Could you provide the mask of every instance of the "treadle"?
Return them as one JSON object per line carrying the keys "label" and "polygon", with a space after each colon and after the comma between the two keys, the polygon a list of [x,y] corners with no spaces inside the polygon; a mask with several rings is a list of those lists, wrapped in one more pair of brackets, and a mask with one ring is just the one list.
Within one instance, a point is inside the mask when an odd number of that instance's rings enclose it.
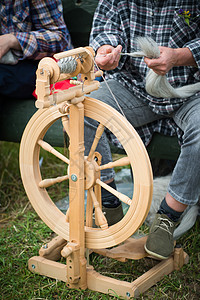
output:
{"label": "treadle", "polygon": [[144,247],[145,241],[146,243],[147,236],[146,236],[139,239],[130,238],[125,241],[124,243],[120,245],[110,249],[97,249],[99,250],[93,249],[93,252],[97,253],[97,254],[105,256],[124,262],[130,259],[136,260],[141,259],[148,256],[149,255],[145,252]]}
{"label": "treadle", "polygon": [[[188,263],[189,259],[188,255],[184,252],[182,248],[175,248],[173,255],[166,260],[163,260],[159,262],[153,267],[131,283],[111,278],[107,276],[104,276],[94,270],[94,268],[90,265],[86,267],[86,284],[78,287],[85,290],[87,288],[95,291],[112,295],[116,294],[126,299],[130,299],[130,297],[137,297],[161,280],[164,276],[169,274],[175,270],[179,270],[183,265]],[[57,237],[44,246],[39,251],[40,256],[35,256],[29,259],[28,266],[29,270],[35,273],[59,280],[67,283],[67,287],[71,287],[74,281],[81,279],[77,272],[78,268],[75,270],[67,265],[54,261],[55,257],[62,257],[61,253],[67,242],[62,237]],[[111,249],[93,250],[93,252],[124,262],[128,259],[132,259],[137,260],[146,257],[151,257],[144,251],[143,247],[147,237],[143,237],[138,239],[130,238],[126,240],[123,244]]]}

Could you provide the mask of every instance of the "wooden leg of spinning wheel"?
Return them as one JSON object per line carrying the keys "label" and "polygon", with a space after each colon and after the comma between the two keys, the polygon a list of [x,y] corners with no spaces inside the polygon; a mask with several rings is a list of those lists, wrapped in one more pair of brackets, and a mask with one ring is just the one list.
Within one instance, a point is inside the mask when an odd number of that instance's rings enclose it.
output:
{"label": "wooden leg of spinning wheel", "polygon": [[33,256],[35,257],[30,258],[28,262],[28,267],[31,272],[35,273],[59,280],[66,282],[67,282],[67,266],[63,264],[53,261],[46,259],[43,257],[37,256]]}
{"label": "wooden leg of spinning wheel", "polygon": [[174,269],[176,270],[180,270],[180,268],[182,268],[185,263],[186,265],[189,261],[189,257],[188,254],[184,252],[182,248],[176,247],[175,246],[174,253]]}
{"label": "wooden leg of spinning wheel", "polygon": [[84,218],[84,149],[84,107],[82,103],[78,103],[80,104],[70,106],[70,114],[69,118],[70,122],[70,167],[69,190],[69,209],[70,207],[69,216],[69,243],[72,243],[76,245],[75,247],[77,251],[71,253],[67,258],[67,262],[68,274],[72,274],[74,276],[69,276],[68,287],[73,288],[80,288],[84,289],[87,288],[86,275],[85,243]]}
{"label": "wooden leg of spinning wheel", "polygon": [[144,292],[151,287],[161,280],[164,276],[169,274],[175,270],[180,269],[183,265],[188,263],[189,259],[188,255],[184,252],[182,248],[175,248],[174,252],[172,256],[166,260],[164,260],[159,263],[141,276],[132,283],[138,288],[139,292],[142,293]]}
{"label": "wooden leg of spinning wheel", "polygon": [[[130,299],[131,296],[135,298],[146,291],[158,282],[163,279],[164,276],[169,274],[175,270],[174,261],[173,256],[165,260],[162,261],[145,273],[132,282],[130,283],[123,281],[118,280],[104,276],[98,273],[91,267],[87,269],[87,280],[88,288],[92,290],[108,294],[115,296],[120,296],[126,299]],[[186,253],[179,251],[179,253],[175,253],[175,257],[181,255],[184,259],[183,264],[188,263],[188,257]]]}
{"label": "wooden leg of spinning wheel", "polygon": [[[94,271],[92,267],[87,269],[87,274],[88,288],[92,290],[113,295],[112,290],[119,296],[121,296],[125,299],[130,299],[130,297],[136,297],[146,291],[162,279],[164,276],[169,274],[175,270],[179,270],[183,265],[188,263],[189,259],[188,255],[184,252],[182,248],[175,248],[174,252],[172,256],[166,260],[160,261],[155,266],[132,282],[130,283],[113,279],[102,275]],[[120,261],[130,259],[135,259],[137,260],[145,257],[147,254],[144,250],[144,245],[147,237],[142,237],[144,238],[136,239],[130,238],[122,244],[112,249],[106,249],[94,250],[94,252],[98,253],[105,256],[113,258]]]}
{"label": "wooden leg of spinning wheel", "polygon": [[120,296],[124,298],[122,299],[130,299],[130,297],[137,297],[139,296],[139,292],[136,286],[133,286],[132,283],[127,282],[118,280],[105,276],[102,275],[97,272],[91,266],[87,268],[87,280],[88,288],[91,290],[107,294],[114,296]]}
{"label": "wooden leg of spinning wheel", "polygon": [[63,248],[67,243],[68,242],[61,237],[57,236],[48,243],[44,245],[40,248],[39,253],[40,256],[50,260],[57,261],[61,258],[61,251]]}

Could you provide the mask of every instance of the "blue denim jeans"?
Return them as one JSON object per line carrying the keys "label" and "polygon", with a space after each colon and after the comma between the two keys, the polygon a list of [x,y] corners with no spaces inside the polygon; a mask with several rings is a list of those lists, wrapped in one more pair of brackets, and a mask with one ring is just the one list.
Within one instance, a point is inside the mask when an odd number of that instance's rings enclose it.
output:
{"label": "blue denim jeans", "polygon": [[[200,156],[200,100],[198,96],[193,96],[186,102],[171,116],[179,127],[184,131],[183,142],[181,149],[181,153],[178,159],[170,182],[168,191],[170,195],[180,202],[189,205],[197,204],[200,193],[200,170],[199,166]],[[164,116],[153,113],[146,104],[129,91],[117,81],[113,80],[109,80],[108,83],[127,119],[131,123],[133,127],[138,127],[164,117]],[[104,82],[102,82],[100,88],[90,94],[90,97],[98,99],[108,104],[120,112],[119,108],[106,86]],[[85,123],[85,140],[86,154],[87,154],[94,138],[97,125],[96,121],[86,118]],[[97,149],[102,155],[102,165],[112,160],[111,155],[110,148],[105,132],[99,142]],[[102,180],[105,181],[114,177],[114,172],[112,169],[108,169],[101,172]]]}
{"label": "blue denim jeans", "polygon": [[21,60],[23,61],[19,61],[16,65],[12,65],[0,64],[0,96],[4,96],[21,99],[32,98],[32,94],[35,88],[36,76],[36,72],[38,64],[38,61],[28,60]]}

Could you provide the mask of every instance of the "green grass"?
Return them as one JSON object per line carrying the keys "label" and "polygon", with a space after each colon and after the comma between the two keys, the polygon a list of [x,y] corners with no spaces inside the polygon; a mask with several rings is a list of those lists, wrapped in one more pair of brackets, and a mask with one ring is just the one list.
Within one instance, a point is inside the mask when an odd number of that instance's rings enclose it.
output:
{"label": "green grass", "polygon": [[[119,297],[106,295],[88,290],[74,290],[66,288],[66,283],[35,274],[30,272],[27,267],[28,259],[35,255],[38,255],[38,251],[41,246],[52,239],[54,233],[39,218],[29,203],[22,184],[19,170],[18,159],[19,145],[14,143],[0,142],[0,210],[1,214],[0,225],[0,299],[5,300],[12,299],[49,299],[100,299],[104,300],[109,299],[120,299]],[[190,262],[179,271],[175,271],[169,275],[164,277],[160,282],[141,295],[139,299],[200,299],[200,240],[199,221],[197,221],[193,228],[178,241],[183,247],[190,257]],[[125,263],[119,262],[93,253],[90,257],[90,263],[94,266],[95,270],[107,276],[126,281],[131,282],[154,265],[154,261],[149,259],[145,259],[138,261],[129,261]],[[65,166],[52,156],[48,154],[48,160],[43,152],[44,157],[43,168],[45,176],[54,177],[66,174]],[[51,192],[52,196],[60,199],[66,195],[67,189],[64,185],[55,185]]]}

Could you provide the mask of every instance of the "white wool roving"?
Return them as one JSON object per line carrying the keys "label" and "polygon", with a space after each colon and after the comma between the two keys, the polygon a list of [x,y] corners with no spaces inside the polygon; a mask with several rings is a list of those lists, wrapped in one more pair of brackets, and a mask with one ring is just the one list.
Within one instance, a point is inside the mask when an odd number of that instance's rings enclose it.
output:
{"label": "white wool roving", "polygon": [[[153,96],[159,98],[186,98],[191,96],[200,91],[200,82],[193,84],[177,88],[173,88],[167,80],[166,75],[162,76],[157,74],[151,69],[150,69],[146,77],[146,83],[145,87],[147,92],[148,93]],[[137,52],[130,53],[129,55],[135,57],[142,57],[144,56],[150,58],[157,58],[160,56],[160,52],[157,44],[152,38],[148,37],[138,37],[137,40],[138,48],[141,49]]]}

